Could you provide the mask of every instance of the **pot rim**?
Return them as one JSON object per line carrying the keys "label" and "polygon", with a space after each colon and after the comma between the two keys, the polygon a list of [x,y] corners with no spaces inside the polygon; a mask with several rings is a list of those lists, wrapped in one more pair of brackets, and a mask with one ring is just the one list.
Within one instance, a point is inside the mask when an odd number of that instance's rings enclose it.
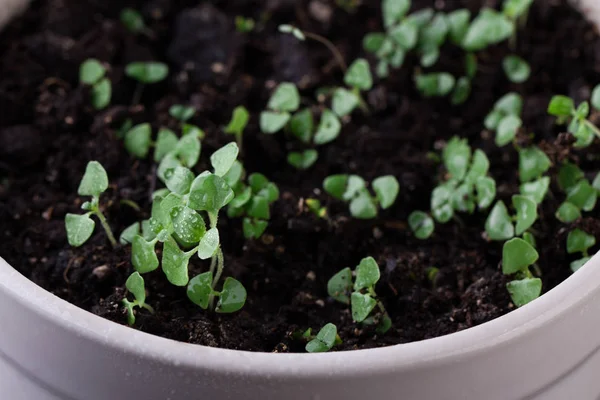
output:
{"label": "pot rim", "polygon": [[283,377],[292,375],[299,377],[354,375],[367,371],[371,374],[392,370],[396,371],[424,369],[431,365],[466,357],[481,350],[505,346],[537,329],[550,329],[553,321],[570,312],[579,312],[591,298],[597,296],[600,283],[600,251],[585,266],[549,292],[527,305],[486,323],[462,331],[431,339],[380,348],[314,354],[282,353],[266,353],[214,348],[172,340],[139,331],[113,322],[79,308],[43,289],[19,273],[0,257],[0,290],[17,302],[33,311],[38,316],[58,324],[69,332],[97,343],[152,362],[196,370],[219,371],[228,374],[237,373],[256,376]]}

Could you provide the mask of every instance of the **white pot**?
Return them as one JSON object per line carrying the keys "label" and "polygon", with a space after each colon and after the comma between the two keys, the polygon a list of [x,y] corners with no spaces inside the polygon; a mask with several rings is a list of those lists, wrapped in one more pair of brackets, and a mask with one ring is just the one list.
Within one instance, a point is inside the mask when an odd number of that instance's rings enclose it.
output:
{"label": "white pot", "polygon": [[[539,299],[501,318],[461,332],[429,340],[385,348],[320,354],[271,354],[226,350],[182,343],[154,336],[119,325],[77,308],[42,289],[18,273],[0,257],[0,400],[101,400],[116,399],[177,400],[197,399],[328,400],[344,399],[503,400],[523,399],[540,400],[597,400],[600,395],[600,276],[600,253],[575,274]],[[12,16],[13,6],[25,3],[18,0],[0,0],[4,7],[0,13],[0,23]],[[590,0],[590,4],[598,11],[600,2]]]}

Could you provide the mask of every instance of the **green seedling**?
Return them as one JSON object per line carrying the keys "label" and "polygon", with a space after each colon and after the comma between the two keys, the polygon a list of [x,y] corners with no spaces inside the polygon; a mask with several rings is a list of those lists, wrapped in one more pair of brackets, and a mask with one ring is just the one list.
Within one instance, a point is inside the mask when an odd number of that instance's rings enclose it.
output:
{"label": "green seedling", "polygon": [[317,161],[318,157],[318,152],[313,149],[308,149],[303,151],[297,152],[290,152],[287,157],[288,164],[289,164],[299,170],[305,170],[310,168]]}
{"label": "green seedling", "polygon": [[95,59],[88,59],[81,64],[79,73],[80,83],[91,87],[91,93],[90,93],[92,105],[96,110],[101,110],[105,108],[110,104],[112,93],[112,87],[110,79],[106,75],[107,70],[102,64],[101,62]]}
{"label": "green seedling", "polygon": [[468,51],[479,51],[508,39],[513,36],[516,29],[512,20],[504,14],[492,9],[484,8],[480,12],[476,18],[472,21],[462,41],[462,47]]}
{"label": "green seedling", "polygon": [[503,247],[502,270],[504,274],[514,276],[516,279],[507,284],[507,289],[514,304],[518,307],[520,307],[532,301],[540,296],[542,289],[542,283],[541,279],[534,277],[529,268],[537,262],[539,255],[535,248],[526,240],[519,238],[513,238],[505,243]]}
{"label": "green seedling", "polygon": [[248,110],[243,106],[237,106],[233,111],[231,120],[223,132],[234,135],[236,139],[237,144],[240,149],[243,149],[243,133],[249,121],[250,116]]}
{"label": "green seedling", "polygon": [[565,201],[561,204],[556,213],[556,218],[565,223],[570,223],[575,221],[581,217],[583,211],[590,212],[595,208],[599,194],[597,189],[586,179],[584,174],[579,167],[574,164],[568,162],[563,164],[559,170],[558,179],[559,186],[566,195]]}
{"label": "green seedling", "polygon": [[320,330],[316,336],[312,336],[310,328],[304,333],[303,337],[310,340],[307,344],[305,348],[307,352],[311,353],[315,353],[326,352],[332,349],[334,346],[342,343],[341,339],[337,333],[337,328],[333,323],[328,323]]}
{"label": "green seedling", "polygon": [[238,161],[225,177],[226,182],[233,188],[235,196],[228,207],[227,213],[230,218],[243,217],[243,232],[246,239],[256,239],[260,238],[268,226],[271,214],[270,208],[274,202],[278,200],[280,192],[276,184],[268,180],[264,175],[257,173],[250,174],[245,183],[243,166]]}
{"label": "green seedling", "polygon": [[505,73],[511,82],[516,83],[523,83],[529,79],[531,73],[531,69],[529,65],[525,60],[518,56],[514,55],[509,55],[504,58],[503,63],[503,68]]}
{"label": "green seedling", "polygon": [[120,21],[131,33],[136,34],[141,34],[145,35],[150,38],[154,37],[153,33],[149,30],[145,23],[144,19],[140,12],[134,9],[130,8],[124,8],[120,14]]}
{"label": "green seedling", "polygon": [[131,302],[126,298],[121,301],[127,313],[127,319],[130,326],[134,325],[136,320],[134,312],[134,307],[144,308],[154,314],[154,311],[152,307],[145,303],[146,297],[144,278],[137,272],[132,273],[126,281],[126,287],[128,291],[134,295],[135,300]]}
{"label": "green seedling", "polygon": [[169,108],[169,115],[178,121],[184,123],[191,119],[194,115],[196,111],[193,107],[179,104],[175,104]]}
{"label": "green seedling", "polygon": [[[568,124],[568,131],[575,136],[577,140],[574,146],[578,148],[584,148],[590,146],[596,136],[600,139],[600,129],[593,124],[588,118],[590,114],[590,103],[586,102],[581,103],[578,107],[575,107],[575,101],[566,96],[558,95],[552,98],[548,108],[548,113],[553,116],[557,117],[557,123],[563,125]],[[592,97],[592,107],[596,110],[600,110],[600,85],[594,89]]]}
{"label": "green seedling", "polygon": [[[392,322],[387,313],[382,302],[378,299],[375,291],[375,287],[380,278],[380,272],[379,267],[376,262],[372,257],[367,257],[361,260],[360,264],[356,267],[354,279],[350,268],[346,268],[340,271],[329,280],[327,286],[328,294],[337,301],[351,306],[352,317],[355,322],[360,322],[373,325],[378,325],[378,332],[383,333],[387,332],[391,327]],[[372,317],[368,317],[372,314],[376,307],[380,310]]]}
{"label": "green seedling", "polygon": [[522,183],[528,182],[540,178],[552,165],[551,161],[545,153],[537,146],[532,146],[527,148],[519,149],[519,176]]}
{"label": "green seedling", "polygon": [[350,214],[357,219],[372,219],[376,217],[378,213],[378,208],[385,210],[391,207],[395,202],[399,192],[399,184],[396,178],[390,175],[378,177],[373,181],[371,185],[376,195],[372,196],[367,187],[366,181],[358,175],[351,175],[341,174],[327,177],[323,183],[323,187],[326,192],[335,198],[349,203]]}
{"label": "green seedling", "polygon": [[327,208],[321,204],[321,202],[317,199],[309,198],[305,200],[305,203],[309,211],[313,214],[319,218],[326,219],[327,217]]}
{"label": "green seedling", "polygon": [[521,115],[523,106],[523,101],[521,96],[516,93],[512,92],[505,95],[496,102],[491,112],[486,116],[484,124],[487,130],[496,131],[496,144],[499,146],[504,146],[514,141],[518,130],[522,125]]}
{"label": "green seedling", "polygon": [[235,23],[236,31],[242,33],[248,33],[252,32],[255,28],[256,24],[254,20],[252,18],[248,18],[239,15],[235,17]]}
{"label": "green seedling", "polygon": [[498,201],[492,209],[485,223],[485,228],[487,235],[490,240],[495,240],[499,241],[511,239],[515,236],[520,236],[526,232],[538,219],[537,206],[536,202],[527,196],[519,195],[512,195],[512,203],[515,210],[515,215],[511,217],[506,206],[502,200]]}
{"label": "green seedling", "polygon": [[134,62],[127,65],[125,69],[125,74],[129,77],[137,81],[138,83],[132,99],[132,104],[139,104],[143,91],[145,85],[159,82],[165,79],[168,75],[169,69],[166,64],[159,62]]}
{"label": "green seedling", "polygon": [[581,253],[582,258],[571,262],[571,271],[575,272],[588,262],[591,258],[588,250],[597,244],[595,237],[578,228],[577,228],[570,232],[567,238],[567,250],[568,254]]}
{"label": "green seedling", "polygon": [[443,97],[449,95],[455,87],[456,79],[451,74],[444,72],[439,73],[432,73],[417,75],[415,79],[417,89],[419,90],[424,97]]}
{"label": "green seedling", "polygon": [[517,25],[523,27],[526,25],[529,13],[529,10],[534,0],[504,0],[503,7],[503,14],[512,22],[513,26],[513,33],[510,38],[510,45],[513,49],[516,47],[517,33]]}
{"label": "green seedling", "polygon": [[100,196],[108,187],[108,179],[106,171],[98,161],[92,161],[87,164],[86,170],[78,188],[78,194],[81,196],[92,196],[91,201],[87,201],[82,204],[81,208],[87,212],[82,215],[68,213],[65,217],[65,225],[69,244],[74,247],[78,247],[85,243],[91,236],[95,227],[95,223],[91,216],[93,215],[98,218],[109,240],[113,247],[117,247],[117,242],[107,221],[100,208],[99,202]]}
{"label": "green seedling", "polygon": [[260,127],[262,132],[268,134],[273,134],[283,129],[290,120],[293,112],[298,110],[300,103],[300,96],[296,86],[292,83],[284,82],[277,87],[271,97],[267,105],[267,110],[262,112],[260,116]]}
{"label": "green seedling", "polygon": [[409,215],[408,222],[411,229],[416,238],[423,240],[429,238],[433,233],[435,228],[435,224],[432,218],[426,213],[422,211],[414,211]]}

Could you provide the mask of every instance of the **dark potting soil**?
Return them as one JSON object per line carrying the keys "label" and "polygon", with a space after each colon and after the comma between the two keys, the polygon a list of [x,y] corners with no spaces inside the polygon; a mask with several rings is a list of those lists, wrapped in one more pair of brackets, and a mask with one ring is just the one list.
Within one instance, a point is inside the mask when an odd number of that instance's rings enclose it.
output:
{"label": "dark potting soil", "polygon": [[[496,100],[512,89],[525,98],[523,118],[527,133],[535,132],[535,140],[555,162],[573,158],[591,175],[597,171],[600,147],[597,143],[583,152],[571,150],[569,139],[545,112],[552,94],[567,94],[579,101],[588,100],[592,88],[600,81],[600,40],[591,26],[563,0],[535,1],[526,27],[519,31],[517,53],[530,62],[533,74],[526,84],[510,84],[500,64],[510,50],[505,43],[478,54],[480,65],[469,100],[463,106],[451,106],[447,99],[422,99],[411,80],[418,61],[412,58],[386,80],[378,80],[366,96],[371,114],[354,113],[336,142],[319,148],[320,159],[309,171],[299,172],[285,163],[289,145],[283,135],[263,135],[258,128],[258,116],[277,81],[296,82],[307,100],[317,88],[342,83],[342,74],[328,50],[317,42],[301,42],[277,32],[277,25],[288,22],[331,39],[348,62],[364,54],[361,43],[364,34],[381,29],[380,0],[364,0],[354,14],[336,7],[334,1],[249,0],[201,2],[189,0],[107,1],[85,0],[39,0],[0,35],[0,244],[0,255],[35,283],[76,305],[124,325],[127,319],[120,303],[125,293],[124,282],[132,271],[129,246],[112,249],[99,225],[89,242],[76,249],[67,244],[63,218],[67,212],[78,212],[82,200],[75,193],[88,160],[99,160],[108,171],[111,186],[102,197],[106,216],[117,235],[131,223],[148,217],[156,167],[150,160],[137,160],[128,155],[115,133],[126,118],[159,126],[178,127],[167,111],[172,104],[190,104],[197,110],[192,122],[206,130],[200,171],[207,167],[207,155],[232,139],[221,131],[236,105],[245,105],[253,115],[245,133],[242,159],[248,172],[262,172],[280,186],[282,195],[272,211],[272,221],[262,239],[246,241],[241,234],[241,220],[222,217],[219,226],[225,254],[226,274],[240,280],[248,290],[248,301],[241,311],[230,316],[205,312],[187,300],[184,289],[168,284],[160,269],[146,276],[147,301],[157,312],[138,311],[135,329],[182,341],[226,348],[273,352],[303,351],[304,343],[291,338],[294,331],[336,323],[343,342],[336,350],[376,347],[409,342],[456,332],[489,321],[513,310],[499,266],[502,242],[488,242],[483,234],[487,212],[461,216],[462,221],[437,226],[434,236],[425,242],[414,238],[405,221],[414,209],[428,210],[430,194],[444,171],[429,155],[455,134],[468,138],[473,147],[484,149],[491,161],[491,175],[499,182],[498,196],[506,201],[518,191],[517,152],[510,146],[496,148],[492,134],[483,129],[483,119]],[[370,255],[377,260],[383,272],[377,290],[394,323],[386,335],[376,335],[373,328],[353,324],[349,308],[327,297],[326,282],[334,273]],[[323,179],[333,173],[356,173],[369,180],[390,173],[400,181],[401,192],[394,206],[372,221],[350,219],[346,205],[331,199],[320,190]],[[571,275],[564,242],[570,227],[557,221],[553,213],[564,198],[553,179],[552,192],[541,206],[535,227],[545,292]],[[109,63],[113,90],[112,106],[99,113],[90,107],[86,89],[78,85],[78,65],[91,56]],[[146,87],[141,106],[129,107],[136,84],[124,77],[124,67],[129,61],[156,60],[167,62],[172,70],[167,81]],[[131,35],[118,21],[119,11],[127,5],[141,9],[153,35]],[[434,6],[444,12],[463,6],[475,11],[484,4],[497,8],[499,1],[451,0],[416,0],[412,9]],[[461,73],[463,66],[462,53],[450,45],[443,48],[441,61],[433,70]],[[316,197],[328,205],[330,220],[317,219],[303,207],[303,198]],[[233,22],[237,14],[263,21],[253,33],[236,33]],[[595,213],[573,224],[600,237],[600,217]],[[207,263],[192,258],[191,276],[207,269]],[[425,273],[434,265],[440,272],[432,283]],[[140,212],[124,204],[124,199],[140,204]]]}

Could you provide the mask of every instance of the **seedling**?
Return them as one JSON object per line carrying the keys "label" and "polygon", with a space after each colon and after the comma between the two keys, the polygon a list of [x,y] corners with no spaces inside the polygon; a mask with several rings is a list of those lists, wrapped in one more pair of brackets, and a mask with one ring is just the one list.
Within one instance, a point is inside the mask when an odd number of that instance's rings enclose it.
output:
{"label": "seedling", "polygon": [[235,17],[235,23],[236,31],[242,33],[248,33],[253,31],[255,27],[255,21],[251,18],[247,18],[239,15]]}
{"label": "seedling", "polygon": [[100,195],[108,189],[108,179],[106,171],[98,161],[92,161],[87,164],[86,170],[78,188],[78,194],[81,196],[92,196],[91,201],[87,201],[82,204],[81,208],[87,212],[82,215],[68,213],[65,217],[65,225],[69,244],[74,247],[78,247],[85,243],[91,236],[95,227],[95,223],[91,216],[94,215],[98,218],[109,240],[113,247],[117,247],[117,242],[107,221],[99,206]]}
{"label": "seedling", "polygon": [[501,42],[512,37],[516,29],[512,20],[504,14],[492,9],[485,8],[480,11],[478,16],[472,21],[466,34],[462,42],[462,47],[469,52],[482,50],[490,46]]}
{"label": "seedling", "polygon": [[570,263],[571,268],[574,273],[590,260],[589,249],[596,245],[596,241],[595,237],[578,228],[577,228],[570,232],[567,238],[567,251],[569,254],[580,253],[583,257]]}
{"label": "seedling", "polygon": [[538,260],[539,255],[535,248],[526,240],[518,238],[513,238],[505,243],[503,247],[502,270],[505,275],[515,276],[516,279],[507,284],[507,289],[514,304],[519,307],[524,305],[539,297],[542,289],[542,283],[541,279],[534,277],[529,268]]}
{"label": "seedling", "polygon": [[127,65],[125,69],[125,74],[138,82],[136,89],[133,96],[132,103],[134,105],[139,103],[144,89],[144,85],[156,83],[162,81],[167,77],[169,70],[168,66],[166,64],[158,62],[134,62]]}
{"label": "seedling", "polygon": [[262,133],[273,134],[283,129],[290,120],[292,112],[298,111],[300,103],[300,96],[295,85],[291,83],[284,82],[277,87],[271,97],[267,105],[267,110],[262,112],[260,116],[260,125]]}
{"label": "seedling", "polygon": [[415,79],[417,89],[419,90],[424,97],[443,97],[451,93],[455,86],[456,80],[451,74],[443,72],[441,73],[433,73],[417,75]]}
{"label": "seedling", "polygon": [[[600,129],[595,126],[588,118],[590,114],[590,103],[586,102],[581,103],[576,109],[574,100],[566,96],[558,95],[552,98],[548,108],[548,113],[557,117],[557,123],[563,125],[568,123],[568,131],[576,137],[577,141],[574,146],[580,148],[588,147],[593,141],[595,136],[600,137]],[[592,107],[597,110],[600,110],[600,84],[594,91],[592,98]]]}
{"label": "seedling", "polygon": [[435,224],[433,220],[427,213],[420,211],[414,211],[409,215],[408,222],[410,227],[414,234],[416,238],[423,240],[429,238],[433,233],[435,228]]}
{"label": "seedling", "polygon": [[79,74],[81,84],[91,86],[91,96],[92,106],[97,110],[101,110],[105,108],[110,104],[112,93],[112,88],[110,79],[106,75],[106,69],[101,62],[95,59],[88,59],[81,64]]}
{"label": "seedling", "polygon": [[131,33],[136,34],[143,34],[151,38],[154,36],[151,31],[147,27],[143,17],[140,12],[134,9],[130,8],[124,8],[120,14],[120,21]]}
{"label": "seedling", "polygon": [[378,177],[372,183],[373,190],[377,194],[373,197],[367,188],[367,182],[361,177],[357,175],[351,175],[341,174],[327,177],[323,183],[323,187],[326,192],[335,198],[349,203],[350,214],[357,219],[372,219],[376,217],[378,213],[378,207],[384,210],[389,208],[394,204],[399,192],[399,184],[396,178],[390,175]]}
{"label": "seedling", "polygon": [[523,27],[526,25],[529,13],[529,10],[534,0],[504,0],[503,9],[503,14],[514,24],[513,33],[510,39],[510,46],[514,49],[516,46],[517,32],[517,24]]}
{"label": "seedling", "polygon": [[176,104],[170,107],[169,112],[170,116],[182,123],[185,123],[193,117],[195,113],[195,109],[190,106],[185,106],[180,104]]}
{"label": "seedling", "polygon": [[270,181],[263,174],[255,173],[249,175],[246,183],[243,179],[244,172],[242,165],[238,162],[232,167],[230,171],[225,177],[226,182],[234,189],[235,196],[228,207],[227,213],[230,218],[243,217],[243,232],[246,239],[256,239],[260,238],[266,229],[271,216],[270,207],[279,197],[279,190],[276,184]]}
{"label": "seedling", "polygon": [[333,323],[328,323],[322,328],[316,336],[312,336],[310,328],[304,333],[303,337],[310,340],[307,344],[305,348],[307,352],[311,353],[315,353],[326,352],[332,349],[335,345],[343,343],[337,333],[337,328]]}
{"label": "seedling", "polygon": [[248,110],[243,106],[239,106],[234,109],[233,114],[231,120],[225,129],[225,133],[234,135],[236,139],[237,144],[240,150],[243,148],[243,132],[247,125],[250,117]]}
{"label": "seedling", "polygon": [[126,281],[126,287],[128,291],[134,295],[135,300],[131,302],[126,298],[121,301],[126,310],[128,322],[129,326],[134,325],[136,320],[134,312],[134,307],[144,308],[154,314],[153,308],[149,305],[145,303],[146,297],[144,278],[137,272],[132,273]]}
{"label": "seedling", "polygon": [[531,73],[531,69],[529,65],[525,60],[518,56],[514,55],[510,55],[505,57],[503,61],[503,68],[505,73],[511,82],[518,83],[522,83],[528,80]]}
{"label": "seedling", "polygon": [[318,152],[313,149],[309,149],[299,152],[290,152],[287,157],[288,163],[297,169],[301,170],[305,170],[311,167],[317,161],[318,157]]}
{"label": "seedling", "polygon": [[562,191],[566,193],[566,199],[557,210],[556,216],[561,222],[568,223],[573,222],[581,217],[583,211],[590,212],[595,208],[598,196],[598,191],[585,177],[584,173],[574,164],[567,162],[561,166],[558,176],[558,183]]}
{"label": "seedling", "polygon": [[486,232],[490,240],[499,240],[497,241],[512,239],[515,235],[520,236],[528,230],[536,221],[538,217],[536,202],[527,196],[519,195],[512,195],[512,203],[515,210],[515,215],[511,217],[506,206],[502,200],[498,201],[492,209],[486,221],[485,226]]}
{"label": "seedling", "polygon": [[[373,325],[378,325],[378,332],[383,334],[390,329],[392,323],[381,301],[376,298],[375,286],[380,278],[380,270],[375,260],[371,257],[365,257],[355,269],[354,283],[351,268],[345,268],[333,276],[328,282],[327,288],[329,296],[341,303],[351,305],[352,317],[355,322],[360,322]],[[380,309],[378,313],[369,319],[369,317],[376,308]]]}
{"label": "seedling", "polygon": [[501,147],[513,142],[517,134],[518,129],[522,126],[522,121],[520,117],[522,112],[523,104],[522,97],[516,93],[512,92],[505,95],[496,102],[491,112],[486,116],[484,124],[487,130],[496,131],[496,144]]}
{"label": "seedling", "polygon": [[305,203],[309,211],[319,218],[323,218],[323,219],[327,218],[327,208],[324,206],[322,206],[321,202],[317,199],[310,198],[305,200]]}

